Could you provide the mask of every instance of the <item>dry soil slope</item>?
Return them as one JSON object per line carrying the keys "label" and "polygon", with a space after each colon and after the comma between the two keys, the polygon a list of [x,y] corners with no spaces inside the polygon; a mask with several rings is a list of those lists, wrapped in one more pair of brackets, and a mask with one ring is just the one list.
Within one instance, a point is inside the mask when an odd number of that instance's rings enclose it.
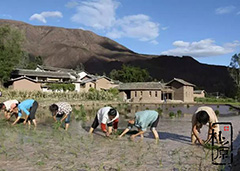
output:
{"label": "dry soil slope", "polygon": [[148,55],[142,55],[135,53],[127,48],[108,38],[99,36],[92,32],[79,29],[69,29],[57,27],[43,26],[34,26],[23,22],[10,20],[0,20],[0,26],[5,24],[19,28],[26,36],[26,40],[24,44],[24,47],[27,52],[32,54],[36,56],[41,55],[44,59],[44,63],[51,66],[56,66],[60,67],[73,68],[80,63],[84,63],[91,59],[95,59],[107,62],[112,61],[120,61],[125,62],[130,60],[139,59],[146,57]]}

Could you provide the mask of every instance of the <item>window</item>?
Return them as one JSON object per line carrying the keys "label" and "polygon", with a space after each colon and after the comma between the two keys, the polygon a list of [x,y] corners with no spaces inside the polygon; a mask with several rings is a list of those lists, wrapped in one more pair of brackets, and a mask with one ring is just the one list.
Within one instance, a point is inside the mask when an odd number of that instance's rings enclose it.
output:
{"label": "window", "polygon": [[153,92],[149,91],[149,96],[152,97],[152,93]]}
{"label": "window", "polygon": [[141,90],[141,95],[142,97],[143,93]]}
{"label": "window", "polygon": [[90,87],[92,87],[91,83],[89,86]]}
{"label": "window", "polygon": [[137,97],[137,91],[135,91],[135,97]]}
{"label": "window", "polygon": [[155,97],[159,96],[158,95],[157,91],[155,91]]}

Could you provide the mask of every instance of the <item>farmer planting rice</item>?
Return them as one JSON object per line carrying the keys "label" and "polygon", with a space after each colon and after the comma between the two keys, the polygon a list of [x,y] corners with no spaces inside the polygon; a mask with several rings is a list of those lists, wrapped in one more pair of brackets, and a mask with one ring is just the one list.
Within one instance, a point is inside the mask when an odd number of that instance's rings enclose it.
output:
{"label": "farmer planting rice", "polygon": [[159,138],[157,130],[156,132],[156,128],[157,126],[159,121],[159,117],[158,112],[157,112],[153,110],[144,110],[146,111],[142,111],[135,113],[135,117],[134,118],[129,120],[128,122],[128,126],[124,131],[119,137],[121,138],[123,136],[134,126],[138,128],[138,133],[131,136],[132,141],[136,136],[140,135],[143,140],[144,136],[143,135],[149,126],[156,140],[160,139]]}
{"label": "farmer planting rice", "polygon": [[[203,145],[211,140],[212,130],[213,128],[215,135],[218,145],[220,143],[219,134],[220,128],[219,130],[219,125],[217,124],[213,126],[211,125],[214,123],[218,122],[217,116],[211,107],[203,106],[204,107],[199,107],[195,113],[192,118],[192,129],[191,138],[192,144],[195,144],[197,140],[201,145]],[[207,122],[209,127],[208,132],[208,136],[206,141],[203,141],[199,136],[200,130],[202,127],[202,126],[207,124]]]}
{"label": "farmer planting rice", "polygon": [[[101,130],[106,134],[104,135],[109,136],[112,132],[112,127],[116,133],[118,126],[119,118],[119,114],[117,110],[111,107],[104,107],[100,109],[99,109],[94,120],[92,125],[89,131],[90,134],[93,133],[94,129],[96,129],[100,123],[101,125]],[[108,126],[108,130],[107,128]]]}
{"label": "farmer planting rice", "polygon": [[9,100],[7,101],[6,101],[2,103],[0,103],[0,110],[3,110],[4,111],[4,115],[7,120],[9,120],[14,114],[17,119],[18,114],[17,116],[17,113],[11,112],[10,113],[11,107],[11,105],[20,103],[16,100]]}
{"label": "farmer planting rice", "polygon": [[20,119],[22,115],[22,113],[23,111],[26,115],[25,119],[23,123],[26,124],[27,121],[30,126],[31,124],[31,120],[36,128],[37,125],[35,117],[35,114],[37,110],[38,106],[38,102],[32,99],[28,99],[23,101],[19,104],[17,104],[15,103],[11,105],[11,112],[18,113],[18,116],[15,121],[12,125],[15,125]]}
{"label": "farmer planting rice", "polygon": [[57,102],[59,103],[52,104],[49,108],[49,109],[52,113],[52,116],[53,118],[56,122],[59,121],[62,123],[65,119],[65,130],[67,131],[69,127],[70,122],[70,118],[72,110],[72,108],[70,104],[66,102]]}

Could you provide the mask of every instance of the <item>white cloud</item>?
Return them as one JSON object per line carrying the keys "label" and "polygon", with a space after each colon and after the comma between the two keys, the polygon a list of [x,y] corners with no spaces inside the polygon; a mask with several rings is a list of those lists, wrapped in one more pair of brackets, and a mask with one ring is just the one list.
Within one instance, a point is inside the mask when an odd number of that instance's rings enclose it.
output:
{"label": "white cloud", "polygon": [[127,37],[139,39],[141,41],[151,41],[158,37],[159,35],[159,24],[154,22],[150,21],[150,19],[147,15],[139,14],[140,15],[136,15],[126,16],[121,19],[117,20],[116,24],[114,26],[113,30],[107,33],[107,36],[111,38],[116,38]]}
{"label": "white cloud", "polygon": [[70,19],[74,22],[82,24],[86,26],[95,28],[96,29],[105,29],[110,27],[113,26],[113,25],[115,21],[115,10],[118,6],[119,4],[117,1],[113,0],[91,0],[89,1],[84,1],[78,6],[77,7],[77,13]]}
{"label": "white cloud", "polygon": [[171,49],[167,51],[162,52],[161,54],[165,55],[184,56],[202,57],[217,56],[226,54],[231,53],[235,51],[236,47],[240,47],[240,45],[239,41],[235,41],[231,43],[227,43],[222,46],[216,45],[214,40],[210,39],[205,39],[197,42],[191,42],[177,41],[173,42],[173,44],[176,48],[175,49]]}
{"label": "white cloud", "polygon": [[160,43],[158,41],[154,40],[153,40],[149,42],[152,44],[157,45]]}
{"label": "white cloud", "polygon": [[168,27],[162,27],[160,28],[164,31],[170,28]]}
{"label": "white cloud", "polygon": [[232,6],[221,7],[216,9],[215,12],[217,14],[225,14],[233,12],[233,10],[237,7],[230,5]]}
{"label": "white cloud", "polygon": [[73,8],[79,5],[80,4],[76,1],[70,1],[64,6],[68,8]]}
{"label": "white cloud", "polygon": [[117,0],[91,0],[87,1],[85,0],[79,4],[76,8],[77,12],[76,14],[72,16],[71,20],[74,22],[82,24],[82,25],[96,29],[100,29],[104,31],[107,37],[114,39],[125,37],[137,39],[141,41],[149,41],[150,43],[157,44],[156,38],[159,36],[159,24],[155,22],[151,21],[150,17],[146,15],[142,14],[134,15],[130,15],[120,18],[116,18],[116,10],[120,4]]}
{"label": "white cloud", "polygon": [[13,17],[11,15],[7,14],[4,14],[0,15],[0,16],[4,18],[11,19]]}
{"label": "white cloud", "polygon": [[47,22],[46,18],[50,17],[55,18],[62,18],[63,16],[61,12],[57,11],[45,11],[47,12],[43,12],[39,14],[36,13],[32,15],[29,19],[30,20],[37,20],[44,23],[48,23]]}

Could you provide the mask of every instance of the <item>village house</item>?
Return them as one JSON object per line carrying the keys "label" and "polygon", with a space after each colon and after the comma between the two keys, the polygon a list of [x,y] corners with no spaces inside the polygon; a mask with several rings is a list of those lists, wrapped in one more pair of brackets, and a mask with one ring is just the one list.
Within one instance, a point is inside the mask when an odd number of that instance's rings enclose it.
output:
{"label": "village house", "polygon": [[193,94],[194,98],[205,98],[205,94],[206,94],[205,90],[194,90]]}
{"label": "village house", "polygon": [[195,85],[181,79],[175,78],[174,79],[167,83],[166,86],[170,86],[174,92],[174,100],[179,100],[185,102],[194,102],[194,98],[193,93]]}
{"label": "village house", "polygon": [[118,86],[118,83],[115,82],[109,78],[105,76],[93,76],[89,75],[91,76],[85,76],[89,78],[87,79],[83,79],[81,83],[81,91],[87,92],[90,88],[93,88],[97,90],[108,90],[112,88],[114,88]]}
{"label": "village house", "polygon": [[192,84],[181,79],[174,78],[174,79],[167,83],[153,82],[146,82],[128,83],[124,83],[120,84],[117,88],[119,89],[120,93],[120,95],[124,101],[127,101],[137,103],[151,103],[174,102],[185,102],[189,103],[194,102],[193,90],[195,86],[195,85]]}
{"label": "village house", "polygon": [[71,69],[66,69],[53,67],[43,66],[37,66],[36,70],[18,69],[12,72],[11,78],[9,81],[8,86],[13,89],[15,90],[30,91],[53,91],[49,89],[48,84],[53,83],[57,83],[61,84],[66,83],[70,83],[75,85],[75,91],[80,92],[87,92],[90,88],[94,88],[98,90],[107,90],[109,89],[117,86],[111,79],[105,76],[96,76],[86,73],[88,72],[82,71],[78,71],[78,72]]}
{"label": "village house", "polygon": [[159,82],[135,82],[133,83],[123,83],[121,84],[117,87],[120,92],[120,96],[126,101],[138,103],[159,103],[170,100],[174,99],[174,92],[171,88],[166,86]]}

